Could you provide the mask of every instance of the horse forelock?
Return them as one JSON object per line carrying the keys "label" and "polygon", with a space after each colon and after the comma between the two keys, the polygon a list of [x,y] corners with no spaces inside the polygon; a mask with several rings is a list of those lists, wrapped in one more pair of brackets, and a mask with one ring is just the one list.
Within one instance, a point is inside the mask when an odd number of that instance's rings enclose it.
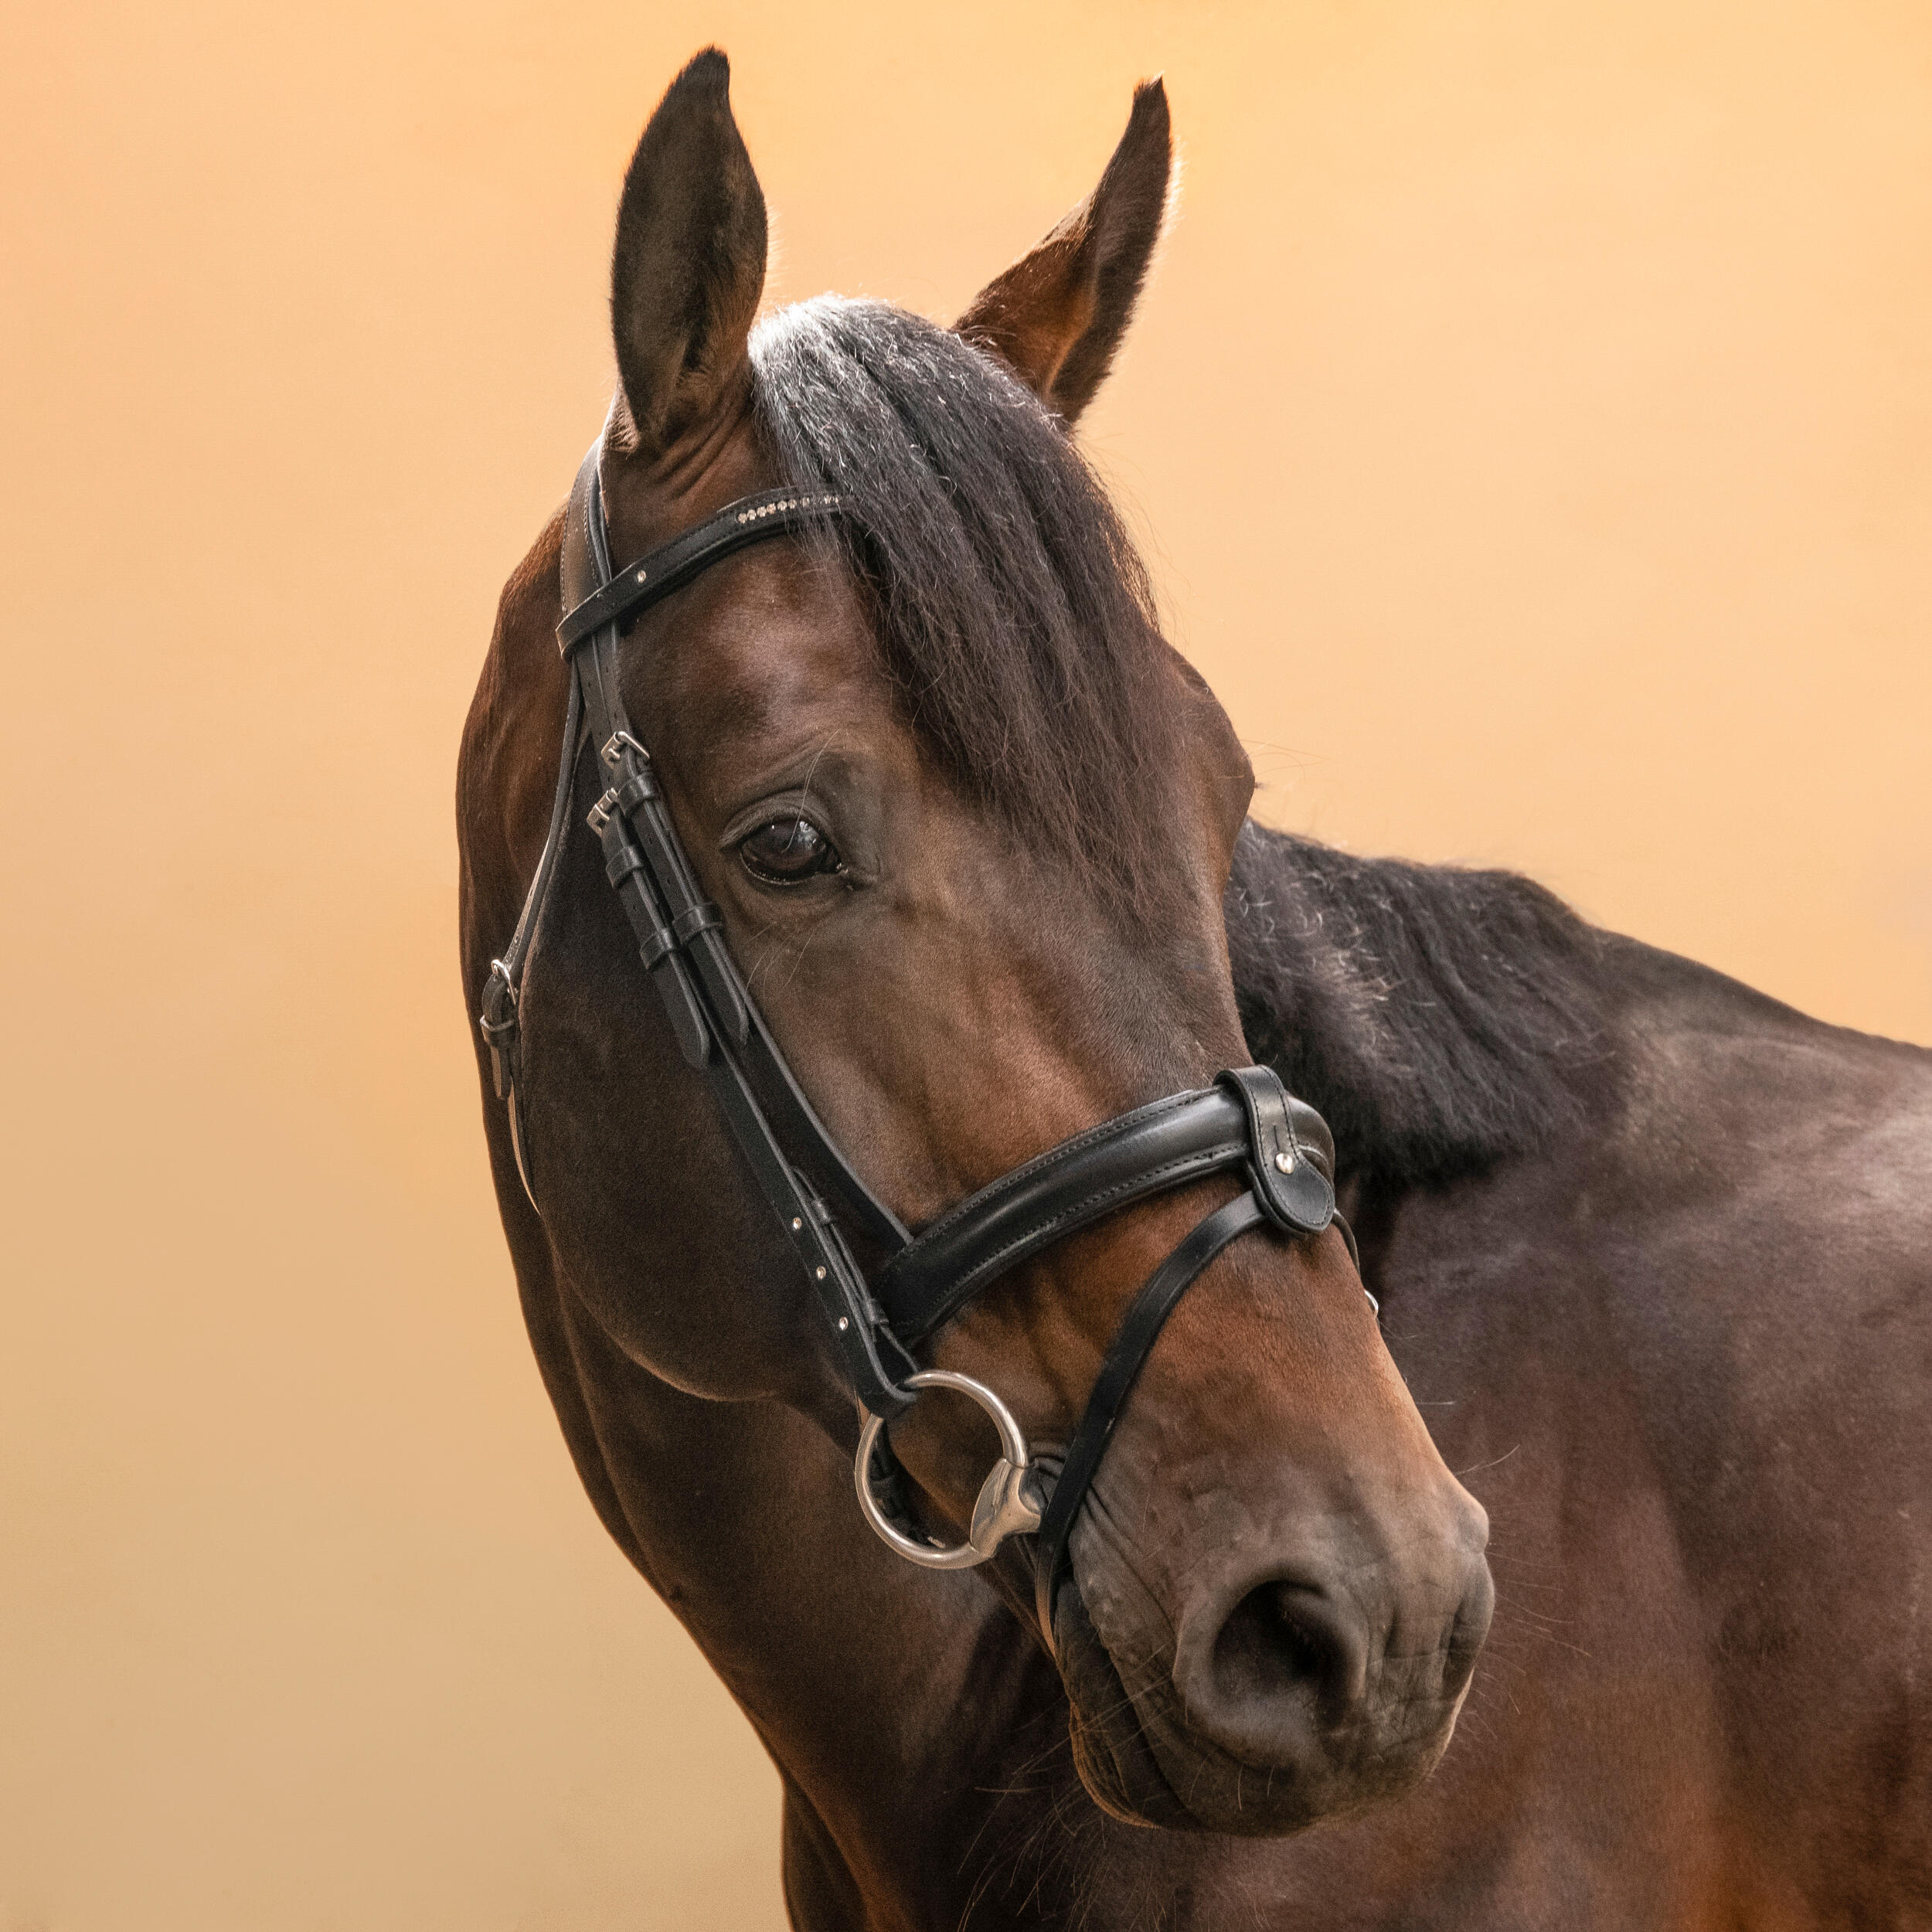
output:
{"label": "horse forelock", "polygon": [[887,668],[913,724],[951,778],[1008,826],[1022,847],[1073,866],[1108,903],[1142,909],[1154,901],[1172,865],[1172,821],[1162,801],[1177,781],[1182,705],[1160,634],[1147,571],[1105,492],[1062,424],[993,356],[930,321],[884,303],[823,297],[777,312],[755,331],[751,345],[756,416],[774,464],[787,483],[839,493],[849,515],[832,536],[867,597]]}

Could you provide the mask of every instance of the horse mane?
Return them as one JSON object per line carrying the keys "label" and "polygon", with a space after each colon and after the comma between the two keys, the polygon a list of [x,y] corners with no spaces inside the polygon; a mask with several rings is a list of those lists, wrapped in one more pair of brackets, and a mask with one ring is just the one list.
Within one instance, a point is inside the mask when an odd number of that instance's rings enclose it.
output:
{"label": "horse mane", "polygon": [[1439,1182],[1539,1148],[1590,1116],[1607,1083],[1611,1051],[1602,936],[1544,889],[1514,873],[1362,858],[1248,822],[1239,838],[1225,903],[1237,1003],[1250,1049],[1325,1114],[1335,1135],[1340,1164],[1354,1173],[1402,1182]]}
{"label": "horse mane", "polygon": [[829,535],[866,595],[885,660],[912,723],[951,778],[1007,827],[1021,848],[1072,863],[1106,903],[1141,909],[1155,902],[1166,868],[1159,807],[1177,767],[1177,709],[1146,569],[1101,486],[1060,422],[995,357],[929,321],[885,303],[825,296],[777,311],[755,329],[750,345],[754,410],[770,456],[785,483],[841,494],[849,512]]}

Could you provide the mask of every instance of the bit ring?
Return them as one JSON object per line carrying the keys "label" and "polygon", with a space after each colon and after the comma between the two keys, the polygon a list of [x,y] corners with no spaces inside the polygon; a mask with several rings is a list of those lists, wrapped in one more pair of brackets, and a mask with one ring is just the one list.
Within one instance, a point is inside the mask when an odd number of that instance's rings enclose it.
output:
{"label": "bit ring", "polygon": [[855,1467],[855,1486],[862,1512],[875,1532],[896,1553],[917,1566],[940,1570],[974,1566],[989,1558],[1007,1536],[1037,1531],[1043,1512],[1035,1486],[1028,1482],[1031,1452],[1011,1411],[992,1389],[970,1377],[951,1371],[934,1369],[914,1373],[905,1380],[909,1389],[945,1388],[967,1395],[990,1417],[998,1431],[1002,1453],[981,1485],[965,1543],[944,1546],[906,1532],[886,1513],[874,1488],[870,1469],[885,1427],[884,1417],[869,1413],[861,1433]]}

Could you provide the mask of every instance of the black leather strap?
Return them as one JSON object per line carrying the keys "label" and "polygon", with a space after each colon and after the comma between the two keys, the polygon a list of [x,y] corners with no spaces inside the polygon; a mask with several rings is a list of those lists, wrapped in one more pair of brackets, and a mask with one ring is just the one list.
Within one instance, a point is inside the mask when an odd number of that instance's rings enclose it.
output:
{"label": "black leather strap", "polygon": [[560,648],[567,657],[607,626],[621,626],[738,549],[840,514],[841,498],[835,494],[780,488],[734,501],[718,515],[614,573],[605,571],[606,581],[580,594],[557,628]]}
{"label": "black leather strap", "polygon": [[736,1145],[818,1294],[859,1400],[871,1411],[890,1417],[910,1403],[900,1383],[917,1367],[888,1327],[830,1207],[788,1155],[764,1104],[770,1101],[790,1140],[871,1237],[893,1252],[910,1238],[896,1216],[864,1186],[807,1101],[752,1002],[725,942],[718,910],[706,900],[678,837],[647,749],[631,730],[622,697],[618,617],[675,590],[719,556],[829,512],[832,502],[775,492],[741,503],[631,568],[634,582],[621,597],[599,601],[611,578],[607,527],[601,500],[601,438],[581,465],[566,514],[563,561],[565,597],[596,621],[576,634],[570,661],[599,758],[612,781],[587,816],[603,846],[606,867],[685,1059],[706,1077]]}
{"label": "black leather strap", "polygon": [[1269,1218],[1251,1190],[1223,1206],[1199,1223],[1155,1271],[1139,1291],[1111,1342],[1084,1411],[1070,1439],[1036,1537],[1035,1549],[1035,1603],[1039,1625],[1049,1650],[1053,1648],[1053,1606],[1060,1576],[1067,1562],[1071,1531],[1124,1406],[1168,1316],[1194,1280],[1233,1240]]}
{"label": "black leather strap", "polygon": [[570,799],[583,705],[579,684],[573,675],[569,683],[560,760],[546,842],[511,940],[501,957],[493,960],[478,1021],[491,1056],[493,1084],[508,1113],[514,1159],[527,1197],[535,1206],[535,1194],[526,1132],[521,1062],[520,1002],[525,971],[556,868]]}
{"label": "black leather strap", "polygon": [[[1271,1219],[1298,1232],[1319,1233],[1332,1213],[1332,1144],[1318,1113],[1287,1093],[1270,1068],[1255,1067],[1223,1075],[1214,1087],[1173,1095],[1112,1119],[1066,1141],[1000,1178],[930,1224],[881,1271],[876,1291],[896,1332],[910,1343],[925,1338],[995,1279],[1073,1232],[1139,1200],[1219,1172],[1247,1168],[1255,1178]],[[1294,1166],[1284,1174],[1275,1165],[1286,1151]]]}
{"label": "black leather strap", "polygon": [[[1234,1095],[1243,1111],[1248,1145],[1250,1182],[1260,1202],[1275,1224],[1289,1232],[1313,1235],[1325,1230],[1335,1215],[1332,1141],[1318,1114],[1293,1099],[1271,1068],[1251,1066],[1223,1072],[1217,1078],[1216,1087]],[[1298,1106],[1321,1128],[1320,1149],[1298,1135],[1294,1116]]]}

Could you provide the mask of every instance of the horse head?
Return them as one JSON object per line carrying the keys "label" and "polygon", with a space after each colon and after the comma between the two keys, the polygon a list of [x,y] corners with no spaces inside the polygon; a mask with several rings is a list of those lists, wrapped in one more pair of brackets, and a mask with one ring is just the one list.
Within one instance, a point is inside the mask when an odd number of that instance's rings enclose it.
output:
{"label": "horse head", "polygon": [[[946,329],[889,305],[822,298],[757,318],[766,268],[766,211],[714,52],[691,63],[649,121],[627,176],[617,224],[611,307],[620,391],[604,441],[600,488],[616,556],[641,556],[750,493],[788,486],[838,495],[840,523],[736,554],[640,616],[622,641],[621,696],[732,954],[811,1102],[869,1188],[915,1229],[1066,1136],[1245,1063],[1221,903],[1253,777],[1226,715],[1159,631],[1145,572],[1072,433],[1116,354],[1160,233],[1171,175],[1167,101],[1158,82],[1138,91],[1126,134],[1094,193]],[[1257,1835],[1291,1830],[1412,1785],[1446,1747],[1490,1614],[1484,1513],[1444,1466],[1387,1353],[1340,1231],[1311,1239],[1259,1235],[1229,1246],[1185,1295],[1148,1358],[1081,1512],[1049,1620],[1082,1776],[1100,1804],[1130,1819]],[[603,780],[589,743],[579,753],[577,802],[522,995],[525,1137],[541,1233],[582,1305],[624,1355],[676,1387],[717,1401],[787,1403],[849,1451],[860,1421],[821,1311],[655,1005],[581,813]],[[1036,1445],[1064,1444],[1135,1288],[1235,1184],[1223,1175],[1136,1202],[1029,1258],[937,1329],[924,1361],[996,1389]],[[465,815],[490,814],[515,876],[473,880],[470,917],[501,923],[535,866],[566,688],[553,644],[513,615],[549,597],[514,594],[465,747]],[[912,1512],[934,1528],[965,1523],[988,1459],[984,1421],[966,1402],[934,1394],[893,1425]],[[1016,1543],[981,1573],[1029,1619],[1033,1609]],[[514,1236],[540,1238],[501,1148],[498,1182]],[[732,1535],[730,1498],[706,1505],[712,1534]]]}

